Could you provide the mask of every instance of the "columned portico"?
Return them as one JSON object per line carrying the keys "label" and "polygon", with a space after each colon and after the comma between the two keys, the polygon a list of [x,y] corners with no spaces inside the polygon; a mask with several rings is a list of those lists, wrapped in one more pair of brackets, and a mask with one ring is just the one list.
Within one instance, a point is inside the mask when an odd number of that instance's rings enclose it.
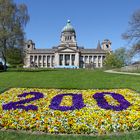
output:
{"label": "columned portico", "polygon": [[[28,64],[29,65],[31,66],[33,63],[35,66],[42,67],[51,68],[55,66],[66,66],[64,65],[71,66],[77,66],[82,68],[86,68],[88,64],[95,68],[102,68],[103,66],[103,60],[105,57],[102,53],[101,55],[97,54],[90,55],[86,54],[81,56],[80,55],[77,51],[77,53],[68,53],[70,52],[66,53],[67,52],[63,53],[55,53],[55,55],[49,54],[44,55],[32,54],[25,59],[29,59]],[[83,64],[80,64],[81,63]]]}
{"label": "columned portico", "polygon": [[67,65],[68,66],[73,66],[71,65],[77,66],[76,63],[75,58],[76,60],[75,56],[76,55],[72,53],[70,54],[67,53],[63,54],[59,54],[59,58],[58,65],[63,65],[63,66]]}

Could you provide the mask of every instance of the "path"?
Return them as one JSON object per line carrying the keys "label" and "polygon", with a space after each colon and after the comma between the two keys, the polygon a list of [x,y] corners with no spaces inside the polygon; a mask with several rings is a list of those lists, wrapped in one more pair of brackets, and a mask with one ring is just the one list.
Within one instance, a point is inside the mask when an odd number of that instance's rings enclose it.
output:
{"label": "path", "polygon": [[107,70],[103,72],[111,73],[122,74],[135,75],[139,75],[140,77],[140,73],[136,73],[124,72],[119,72],[112,70]]}

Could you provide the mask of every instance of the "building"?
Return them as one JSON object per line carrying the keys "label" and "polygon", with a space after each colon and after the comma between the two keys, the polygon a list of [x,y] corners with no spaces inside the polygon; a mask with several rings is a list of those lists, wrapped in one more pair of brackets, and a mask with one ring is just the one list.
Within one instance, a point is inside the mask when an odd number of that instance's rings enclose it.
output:
{"label": "building", "polygon": [[99,40],[97,46],[95,49],[87,49],[83,47],[78,46],[77,43],[76,38],[76,34],[75,30],[72,26],[69,20],[68,19],[66,26],[62,29],[60,39],[60,44],[57,46],[50,49],[36,49],[35,47],[35,43],[31,40],[28,41],[25,48],[26,57],[25,58],[25,67],[30,67],[34,66],[46,68],[51,68],[59,66],[75,66],[81,68],[85,68],[89,67],[96,68],[102,68],[103,66],[103,61],[105,58],[107,53],[111,51],[111,42],[107,39],[106,39],[100,44]]}

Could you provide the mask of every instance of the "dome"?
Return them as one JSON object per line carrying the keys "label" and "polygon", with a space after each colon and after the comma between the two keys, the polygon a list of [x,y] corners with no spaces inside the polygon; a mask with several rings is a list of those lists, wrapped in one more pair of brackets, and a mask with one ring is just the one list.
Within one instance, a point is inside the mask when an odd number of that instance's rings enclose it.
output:
{"label": "dome", "polygon": [[75,32],[75,30],[72,26],[70,22],[70,20],[68,20],[66,26],[64,26],[64,29],[63,27],[62,32]]}
{"label": "dome", "polygon": [[105,42],[110,42],[110,40],[108,39],[104,39]]}

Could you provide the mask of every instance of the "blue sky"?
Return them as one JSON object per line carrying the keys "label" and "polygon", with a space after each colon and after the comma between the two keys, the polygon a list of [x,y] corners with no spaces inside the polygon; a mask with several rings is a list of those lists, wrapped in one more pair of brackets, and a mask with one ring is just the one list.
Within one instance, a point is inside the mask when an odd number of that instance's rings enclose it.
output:
{"label": "blue sky", "polygon": [[99,39],[101,41],[107,38],[111,40],[112,44],[112,49],[114,50],[119,47],[128,46],[127,41],[122,40],[121,35],[123,33],[128,29],[128,22],[131,18],[134,11],[140,9],[140,0],[15,0],[15,2],[20,3],[24,3],[27,5],[29,14],[30,16],[30,20],[25,29],[27,39],[32,39],[36,44],[36,48],[49,48],[59,45],[60,41],[60,36],[62,28],[64,27],[69,18],[73,27],[75,28],[77,36],[77,41],[79,46],[83,46],[86,48],[96,48]]}

